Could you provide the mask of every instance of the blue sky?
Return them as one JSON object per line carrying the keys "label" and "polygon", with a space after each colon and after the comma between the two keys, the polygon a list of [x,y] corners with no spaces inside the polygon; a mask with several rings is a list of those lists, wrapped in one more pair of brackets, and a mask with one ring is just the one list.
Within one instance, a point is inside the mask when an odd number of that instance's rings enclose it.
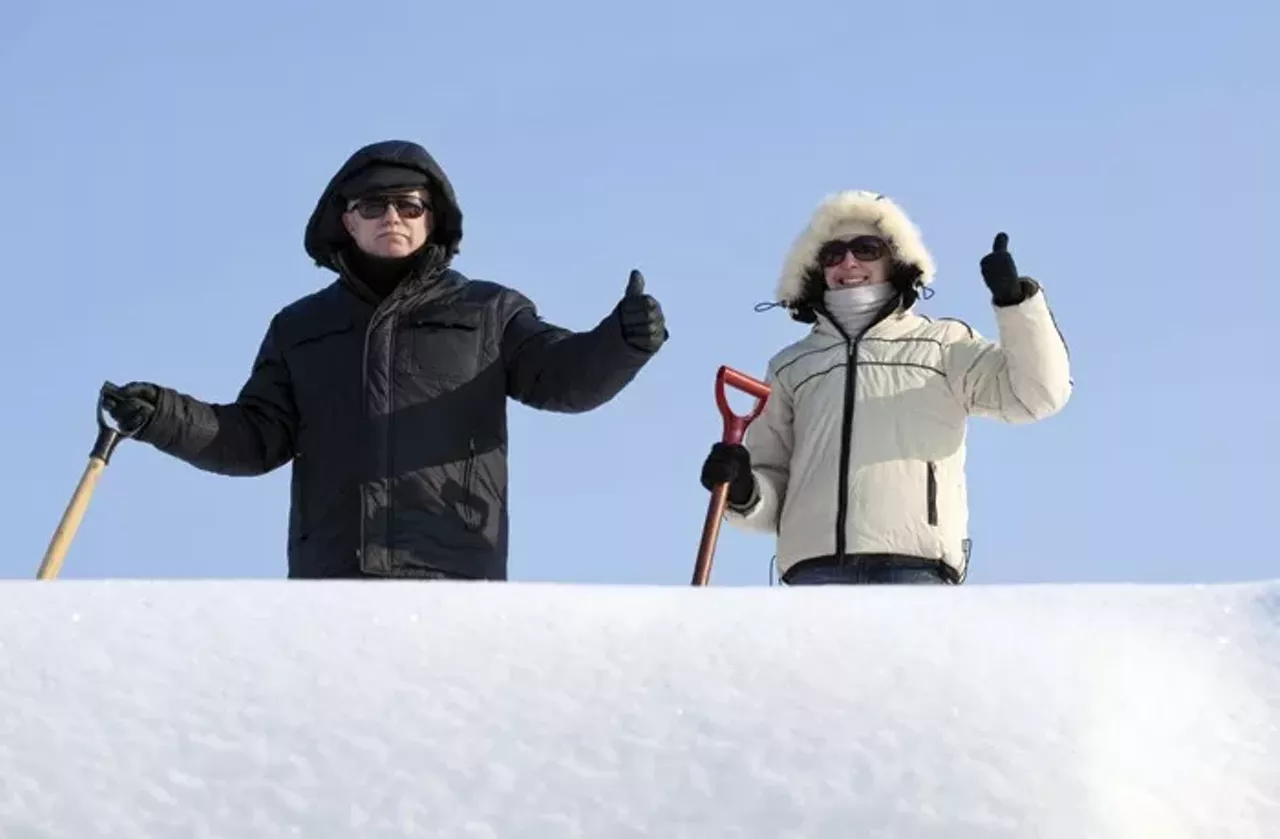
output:
{"label": "blue sky", "polygon": [[[521,288],[553,322],[588,329],[615,304],[637,266],[669,315],[672,341],[634,384],[606,408],[581,416],[542,415],[512,404],[512,579],[687,585],[707,501],[697,470],[720,429],[711,384],[720,363],[759,375],[771,353],[803,333],[782,311],[753,312],[770,295],[786,248],[826,192],[859,187],[891,193],[921,226],[940,266],[935,295],[921,311],[963,318],[988,335],[995,327],[976,264],[1003,229],[1021,270],[1042,280],[1071,349],[1077,391],[1063,414],[1035,427],[972,423],[969,468],[975,552],[970,582],[1245,580],[1276,575],[1274,540],[1280,414],[1271,362],[1276,283],[1266,244],[1280,227],[1277,111],[1274,3],[901,3],[869,7],[832,2],[609,5],[583,2],[361,5],[354,3],[83,3],[7,5],[0,15],[0,173],[8,314],[0,339],[9,404],[0,417],[5,445],[2,577],[32,577],[92,444],[94,400],[101,381],[153,380],[216,402],[234,397],[273,312],[331,279],[302,253],[302,227],[326,179],[358,145],[395,136],[423,142],[450,172],[466,216],[460,271]],[[102,479],[63,572],[64,577],[283,577],[288,470],[248,480],[207,475],[138,444],[123,446]],[[716,585],[767,584],[772,540],[724,530],[712,579]]]}

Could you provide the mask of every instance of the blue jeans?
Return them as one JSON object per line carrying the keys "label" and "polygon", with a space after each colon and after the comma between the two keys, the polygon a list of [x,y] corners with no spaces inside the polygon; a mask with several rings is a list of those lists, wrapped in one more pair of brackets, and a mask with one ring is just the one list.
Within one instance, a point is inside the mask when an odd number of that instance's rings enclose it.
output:
{"label": "blue jeans", "polygon": [[784,579],[785,585],[820,585],[903,584],[952,585],[939,569],[914,565],[875,564],[866,565],[853,562],[845,565],[811,565],[801,564],[788,573]]}

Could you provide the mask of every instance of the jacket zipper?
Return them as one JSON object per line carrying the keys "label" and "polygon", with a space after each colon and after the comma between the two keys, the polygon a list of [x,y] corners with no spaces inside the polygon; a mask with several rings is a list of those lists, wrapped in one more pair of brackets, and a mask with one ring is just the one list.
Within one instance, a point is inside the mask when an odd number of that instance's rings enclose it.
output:
{"label": "jacket zipper", "polygon": [[838,485],[835,552],[837,561],[842,563],[846,554],[846,526],[849,502],[849,479],[848,474],[851,457],[851,444],[857,375],[856,354],[857,341],[849,339],[846,335],[847,358],[844,395],[840,454],[839,459],[840,479]]}
{"label": "jacket zipper", "polygon": [[[369,393],[368,380],[369,344],[376,313],[375,309],[365,327],[362,351],[361,370],[361,394],[362,408],[367,422],[369,414]],[[359,526],[359,541],[356,551],[358,566],[362,573],[365,569],[365,557],[367,545],[367,534],[366,529],[368,494],[367,487],[362,486],[360,493],[360,503],[358,512]]]}
{"label": "jacket zipper", "polygon": [[[369,344],[378,311],[385,301],[368,301],[366,291],[359,291],[365,286],[357,280],[352,279],[346,260],[339,255],[336,259],[338,272],[348,280],[348,290],[360,299],[364,299],[374,305],[374,309],[365,325],[362,346],[361,369],[361,392],[362,407],[366,420],[368,416],[368,374]],[[355,553],[359,569],[364,571],[365,552],[367,541],[366,522],[367,506],[367,496],[362,487],[358,515],[358,524],[359,540]]]}
{"label": "jacket zipper", "polygon": [[847,523],[849,504],[849,468],[851,457],[853,423],[856,398],[857,365],[856,360],[857,347],[863,337],[897,308],[901,300],[900,296],[890,301],[856,337],[851,337],[833,316],[827,315],[833,326],[839,331],[846,341],[846,367],[839,465],[840,474],[838,483],[837,510],[835,529],[835,554],[837,562],[842,563],[846,559],[847,547]]}
{"label": "jacket zipper", "polygon": [[935,526],[938,524],[937,491],[936,465],[932,460],[927,463],[927,480],[926,492],[928,524]]}
{"label": "jacket zipper", "polygon": [[[406,297],[412,296],[402,294],[398,301],[394,291],[376,303],[364,330],[361,373],[362,379],[361,393],[367,420],[369,387],[368,376],[370,339],[380,311],[390,302],[391,337],[390,352],[387,365],[388,387],[388,399],[394,402],[394,366],[395,334],[399,321],[398,311]],[[367,510],[366,506],[367,496],[362,491],[359,513],[359,544],[356,550],[356,556],[360,569],[364,570],[365,555],[367,546]],[[383,442],[386,447],[386,474],[391,474],[391,448],[393,429],[394,403],[388,414],[388,430]],[[384,511],[387,538],[390,542],[392,506],[389,495]],[[349,274],[345,261],[339,258],[339,267],[342,274]],[[428,293],[422,296],[424,301],[432,299],[435,295]]]}
{"label": "jacket zipper", "polygon": [[[395,402],[396,386],[395,365],[397,342],[403,310],[401,303],[396,303],[389,317],[389,333],[388,350],[386,358],[387,394],[388,402],[386,420],[384,475],[391,476],[397,474],[393,471],[396,406]],[[385,536],[388,546],[395,544],[393,533],[396,510],[390,491],[390,477],[386,477],[388,484],[384,508]],[[388,556],[388,570],[391,561]]]}
{"label": "jacket zipper", "polygon": [[[389,295],[376,305],[365,326],[362,353],[361,377],[361,394],[366,421],[369,416],[369,344],[379,313],[393,295]],[[365,570],[365,556],[367,548],[367,494],[362,490],[359,514],[359,545],[356,552],[361,571]],[[388,412],[388,428],[387,435],[382,441],[387,451],[385,474],[391,474],[391,419],[394,415],[393,404]],[[390,544],[391,514],[392,506],[388,497],[383,513],[385,518],[384,526],[388,542]],[[390,351],[394,353],[395,331],[398,319],[394,311],[396,305],[393,301],[391,308],[393,313],[387,316],[391,322],[391,344]],[[392,375],[394,355],[388,360],[388,400],[393,399],[393,388]]]}

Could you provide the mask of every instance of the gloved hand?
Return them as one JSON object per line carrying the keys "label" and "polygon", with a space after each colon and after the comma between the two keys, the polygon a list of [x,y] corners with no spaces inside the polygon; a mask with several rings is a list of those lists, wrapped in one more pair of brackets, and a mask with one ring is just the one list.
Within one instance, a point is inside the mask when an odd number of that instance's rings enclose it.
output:
{"label": "gloved hand", "polygon": [[709,491],[723,483],[729,483],[728,501],[732,504],[740,506],[749,502],[755,491],[755,478],[751,470],[751,461],[749,452],[742,444],[729,444],[720,442],[713,445],[711,451],[703,465],[700,478],[702,486]]}
{"label": "gloved hand", "polygon": [[1007,250],[1008,234],[1001,232],[996,235],[992,251],[981,260],[980,267],[984,281],[992,293],[993,302],[998,306],[1014,305],[1023,301],[1028,293],[1028,289],[1020,277],[1012,256]]}
{"label": "gloved hand", "polygon": [[625,294],[617,308],[624,339],[629,344],[637,349],[647,352],[656,352],[669,336],[665,326],[665,319],[659,303],[651,296],[644,293],[645,282],[640,270],[631,270]]}
{"label": "gloved hand", "polygon": [[120,431],[126,434],[133,434],[144,428],[154,415],[159,398],[159,388],[155,385],[143,382],[132,382],[121,387],[108,383],[103,394],[103,405],[116,423]]}

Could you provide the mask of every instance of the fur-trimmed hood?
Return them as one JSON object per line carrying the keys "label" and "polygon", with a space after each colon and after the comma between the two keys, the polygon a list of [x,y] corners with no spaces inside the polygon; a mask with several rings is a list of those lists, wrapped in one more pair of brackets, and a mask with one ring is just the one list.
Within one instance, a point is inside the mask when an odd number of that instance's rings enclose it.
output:
{"label": "fur-trimmed hood", "polygon": [[936,269],[932,256],[925,246],[920,231],[901,208],[885,195],[863,190],[850,190],[828,196],[815,210],[807,226],[796,239],[786,257],[776,288],[776,301],[787,306],[795,306],[804,300],[807,282],[807,274],[815,268],[818,251],[826,241],[865,231],[870,226],[891,244],[895,261],[920,269],[917,285],[926,286],[932,282]]}

